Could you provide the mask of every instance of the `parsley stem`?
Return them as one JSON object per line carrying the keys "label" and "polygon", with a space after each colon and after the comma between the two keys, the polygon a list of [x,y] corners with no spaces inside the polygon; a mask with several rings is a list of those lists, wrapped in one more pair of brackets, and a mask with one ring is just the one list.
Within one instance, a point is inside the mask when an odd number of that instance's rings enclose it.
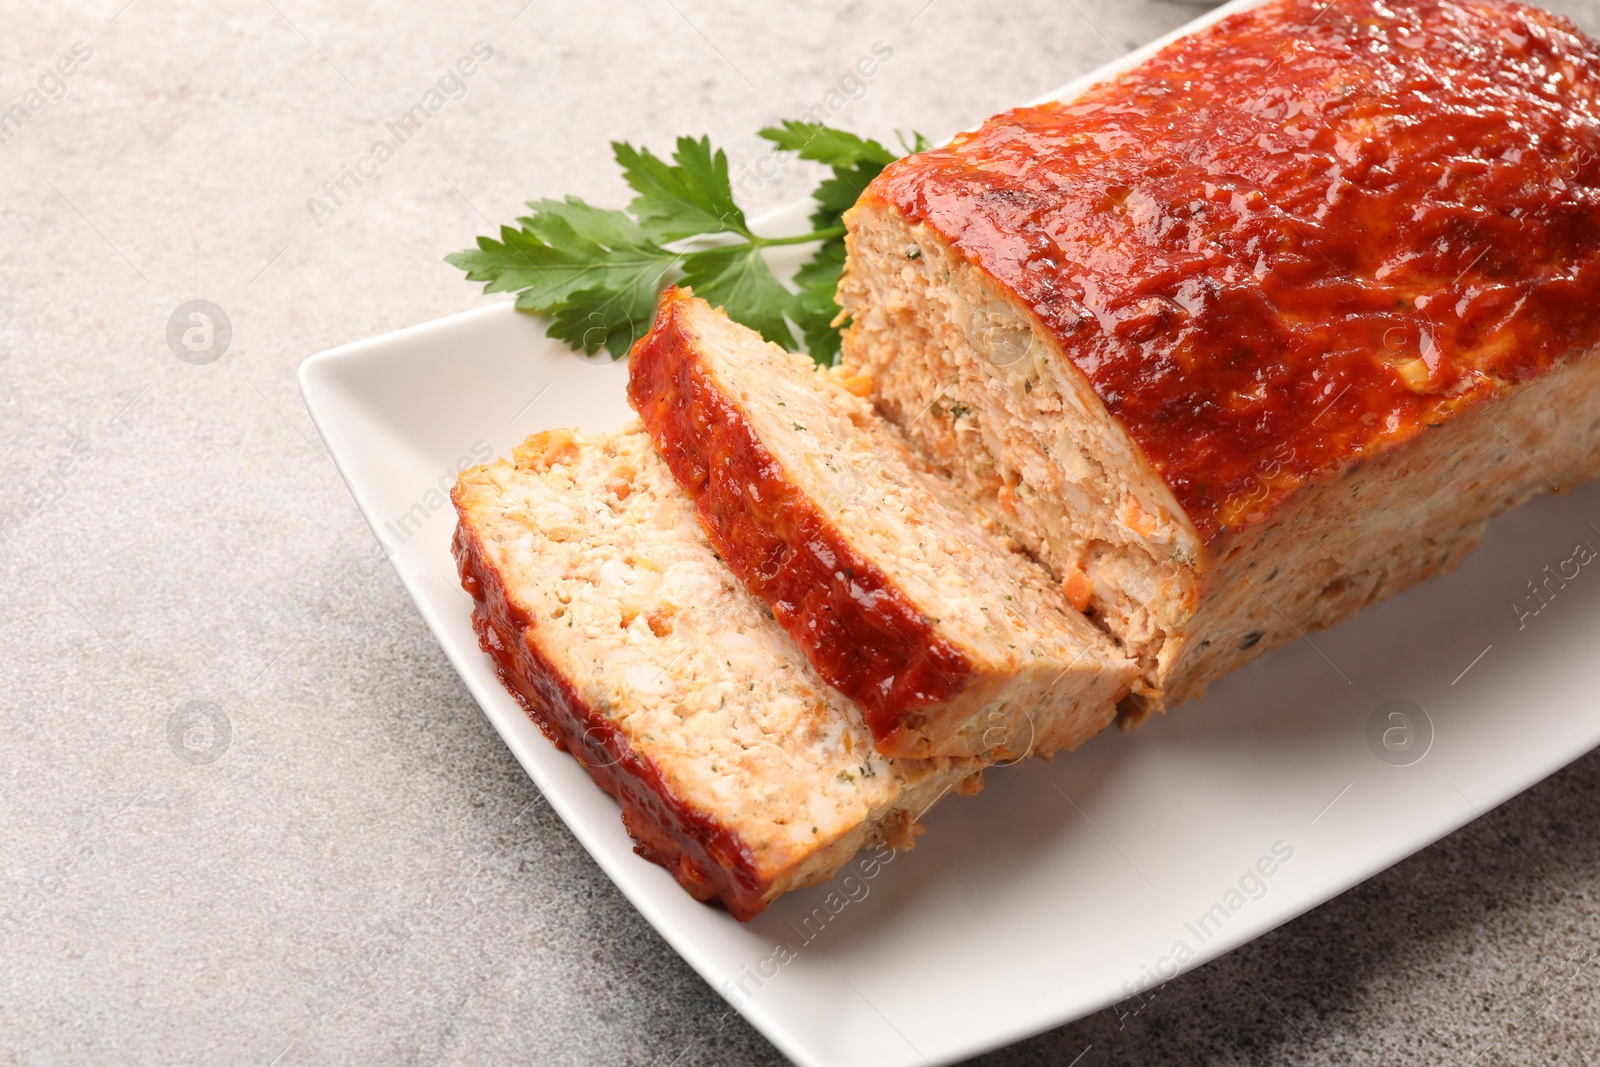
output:
{"label": "parsley stem", "polygon": [[750,239],[751,243],[759,247],[790,245],[826,240],[844,236],[846,232],[844,225],[838,225],[806,234],[788,237],[776,238],[759,237],[752,235]]}

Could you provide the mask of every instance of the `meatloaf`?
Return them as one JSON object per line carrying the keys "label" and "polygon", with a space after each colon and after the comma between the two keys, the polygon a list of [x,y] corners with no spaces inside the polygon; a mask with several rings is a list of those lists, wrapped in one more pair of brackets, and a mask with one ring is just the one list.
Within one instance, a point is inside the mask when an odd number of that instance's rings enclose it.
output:
{"label": "meatloaf", "polygon": [[890,760],[875,752],[860,709],[825,685],[760,602],[749,595],[720,561],[646,434],[637,428],[583,439],[563,430],[533,435],[507,459],[464,471],[452,495],[460,517],[453,546],[463,585],[474,601],[474,626],[503,681],[553,743],[572,752],[598,783],[617,798],[638,854],[664,866],[698,899],[719,901],[740,920],[750,919],[782,892],[824,880],[859,849],[879,843],[907,848],[920,828],[916,818],[947,792],[973,793],[982,785],[980,764],[970,759]]}
{"label": "meatloaf", "polygon": [[1142,65],[1071,100],[1003,113],[945,146],[900,160],[875,179],[847,218],[849,258],[838,296],[849,317],[842,364],[871,378],[876,405],[1056,575],[1142,666],[1126,711],[1134,718],[1185,699],[1250,658],[1456,564],[1478,543],[1485,519],[1531,496],[1595,477],[1600,459],[1600,239],[1600,51],[1568,21],[1532,7],[1497,0],[1276,0],[1176,41]]}
{"label": "meatloaf", "polygon": [[896,757],[979,755],[1008,760],[1072,748],[1109,725],[1134,675],[1134,665],[1064,600],[1046,570],[982,530],[948,480],[919,463],[871,406],[806,356],[787,352],[682,289],[663,292],[651,330],[630,354],[629,397],[681,487],[696,499],[696,514],[723,559],[749,590],[766,602],[823,677],[863,706],[879,752]]}

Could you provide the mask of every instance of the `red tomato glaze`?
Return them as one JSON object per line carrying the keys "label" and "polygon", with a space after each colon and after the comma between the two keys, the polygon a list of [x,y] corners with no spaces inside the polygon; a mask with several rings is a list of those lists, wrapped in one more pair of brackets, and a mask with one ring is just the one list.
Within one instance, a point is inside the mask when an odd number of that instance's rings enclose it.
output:
{"label": "red tomato glaze", "polygon": [[1600,53],[1567,20],[1519,3],[1459,0],[1278,0],[1176,42],[1142,66],[1069,102],[1007,112],[942,147],[889,166],[866,193],[926,224],[1033,310],[1166,481],[1204,539],[1269,517],[1276,504],[1305,481],[1390,446],[1600,340]]}

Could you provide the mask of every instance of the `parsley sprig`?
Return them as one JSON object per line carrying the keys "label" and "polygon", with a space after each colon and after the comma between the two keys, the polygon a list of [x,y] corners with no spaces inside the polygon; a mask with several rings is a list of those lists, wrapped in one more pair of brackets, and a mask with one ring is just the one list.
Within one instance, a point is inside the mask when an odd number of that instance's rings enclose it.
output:
{"label": "parsley sprig", "polygon": [[[839,349],[835,292],[845,258],[842,216],[869,182],[898,155],[878,142],[820,124],[788,121],[759,133],[780,148],[829,167],[832,173],[813,192],[812,233],[772,238],[754,233],[732,194],[727,157],[706,138],[679,137],[670,161],[624,142],[612,142],[614,156],[635,195],[625,210],[597,208],[574,196],[528,202],[531,213],[501,227],[499,239],[480,235],[476,247],[445,257],[472,281],[485,283],[485,292],[516,292],[516,308],[549,316],[548,335],[591,355],[604,348],[619,358],[648,330],[659,291],[678,282],[777,344],[793,349],[798,328],[810,355],[821,364],[833,363]],[[763,255],[764,248],[821,242],[795,276],[793,291],[774,276]],[[929,147],[920,134],[902,147],[912,153]]]}

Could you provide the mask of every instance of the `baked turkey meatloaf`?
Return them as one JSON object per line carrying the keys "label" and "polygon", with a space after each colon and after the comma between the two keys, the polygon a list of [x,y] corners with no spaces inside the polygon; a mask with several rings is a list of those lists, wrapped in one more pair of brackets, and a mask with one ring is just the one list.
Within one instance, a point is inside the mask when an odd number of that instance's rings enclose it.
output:
{"label": "baked turkey meatloaf", "polygon": [[474,625],[502,680],[553,743],[570,751],[600,785],[616,797],[639,854],[666,867],[697,899],[718,901],[746,921],[783,892],[827,879],[859,849],[882,842],[899,849],[912,844],[920,814],[947,792],[972,793],[982,785],[980,764],[971,759],[889,760],[875,752],[860,709],[826,686],[762,605],[745,591],[718,558],[646,434],[637,428],[583,439],[561,430],[535,434],[504,460],[463,471],[452,496],[460,516],[453,547],[463,585],[474,601]]}
{"label": "baked turkey meatloaf", "polygon": [[1140,66],[1069,101],[1005,112],[950,143],[889,165],[847,215],[848,261],[838,298],[851,319],[842,347],[845,370],[871,376],[875,404],[1057,574],[1066,592],[1139,660],[1143,674],[1126,708],[1132,718],[1183,700],[1260,653],[1458,563],[1478,542],[1485,519],[1529,497],[1595,477],[1600,458],[1600,228],[1600,53],[1570,22],[1535,8],[1496,0],[1277,0],[1180,39]]}
{"label": "baked turkey meatloaf", "polygon": [[663,292],[651,330],[630,353],[629,397],[681,487],[696,499],[696,514],[723,559],[749,590],[768,603],[823,677],[863,706],[879,752],[892,756],[978,755],[1007,760],[1073,748],[1109,725],[1135,674],[1133,664],[1061,597],[1050,575],[1034,561],[985,533],[948,481],[917,461],[870,405],[805,356],[787,352],[684,290]]}

